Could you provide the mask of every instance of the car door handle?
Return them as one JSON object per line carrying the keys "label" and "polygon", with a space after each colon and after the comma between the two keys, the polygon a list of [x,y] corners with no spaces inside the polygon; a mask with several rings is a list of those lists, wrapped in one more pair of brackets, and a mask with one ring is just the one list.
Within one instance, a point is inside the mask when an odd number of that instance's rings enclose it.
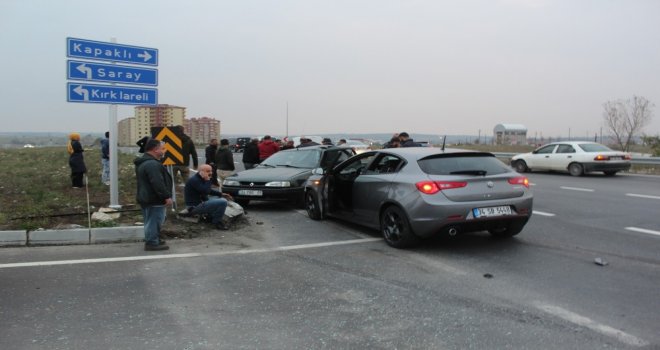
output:
{"label": "car door handle", "polygon": [[567,156],[567,158],[572,158],[572,156]]}
{"label": "car door handle", "polygon": [[546,155],[545,158],[549,158],[549,155]]}

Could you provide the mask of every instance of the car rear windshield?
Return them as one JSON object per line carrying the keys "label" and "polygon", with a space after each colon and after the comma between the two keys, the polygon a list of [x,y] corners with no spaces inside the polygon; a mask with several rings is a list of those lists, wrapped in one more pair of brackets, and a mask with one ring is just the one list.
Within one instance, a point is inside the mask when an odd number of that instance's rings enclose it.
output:
{"label": "car rear windshield", "polygon": [[274,154],[261,163],[262,165],[290,167],[303,168],[314,168],[318,167],[321,152],[317,149],[311,150],[295,150],[278,152]]}
{"label": "car rear windshield", "polygon": [[449,154],[437,155],[424,158],[418,161],[418,163],[423,172],[432,175],[476,175],[478,176],[502,174],[511,171],[506,165],[492,155],[484,153],[477,153],[471,154],[459,153],[457,154]]}
{"label": "car rear windshield", "polygon": [[590,143],[586,144],[578,144],[578,145],[583,151],[588,152],[605,152],[612,151],[611,149],[603,145],[595,143]]}

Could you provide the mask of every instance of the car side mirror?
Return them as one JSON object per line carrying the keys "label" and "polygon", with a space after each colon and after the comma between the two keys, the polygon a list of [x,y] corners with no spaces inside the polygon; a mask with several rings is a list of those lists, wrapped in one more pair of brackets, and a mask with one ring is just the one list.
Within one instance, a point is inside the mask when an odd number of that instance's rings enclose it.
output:
{"label": "car side mirror", "polygon": [[320,168],[315,168],[312,170],[312,174],[315,175],[323,175],[325,174],[325,170],[324,169],[319,167]]}

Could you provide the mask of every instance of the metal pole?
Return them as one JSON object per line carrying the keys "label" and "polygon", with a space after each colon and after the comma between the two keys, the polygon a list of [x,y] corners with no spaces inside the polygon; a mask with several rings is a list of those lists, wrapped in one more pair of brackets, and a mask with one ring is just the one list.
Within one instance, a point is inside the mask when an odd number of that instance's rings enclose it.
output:
{"label": "metal pole", "polygon": [[289,115],[288,110],[289,112],[288,105],[288,100],[286,103],[286,136],[288,141],[288,129]]}
{"label": "metal pole", "polygon": [[[110,167],[110,208],[115,209],[121,209],[118,199],[118,159],[117,144],[118,138],[117,115],[117,104],[113,104],[109,106],[109,129],[110,137],[109,135]],[[111,38],[111,43],[116,43],[116,38]]]}

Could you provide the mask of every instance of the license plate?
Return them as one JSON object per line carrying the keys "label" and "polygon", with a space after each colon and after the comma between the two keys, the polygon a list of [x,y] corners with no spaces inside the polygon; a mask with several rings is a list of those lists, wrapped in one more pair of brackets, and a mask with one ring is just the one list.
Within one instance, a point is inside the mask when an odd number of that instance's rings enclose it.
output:
{"label": "license plate", "polygon": [[239,190],[238,193],[239,195],[246,196],[262,196],[263,194],[264,193],[260,190]]}
{"label": "license plate", "polygon": [[477,208],[473,209],[473,214],[475,218],[484,217],[491,217],[508,215],[512,215],[511,206],[496,206],[498,207],[493,207]]}

